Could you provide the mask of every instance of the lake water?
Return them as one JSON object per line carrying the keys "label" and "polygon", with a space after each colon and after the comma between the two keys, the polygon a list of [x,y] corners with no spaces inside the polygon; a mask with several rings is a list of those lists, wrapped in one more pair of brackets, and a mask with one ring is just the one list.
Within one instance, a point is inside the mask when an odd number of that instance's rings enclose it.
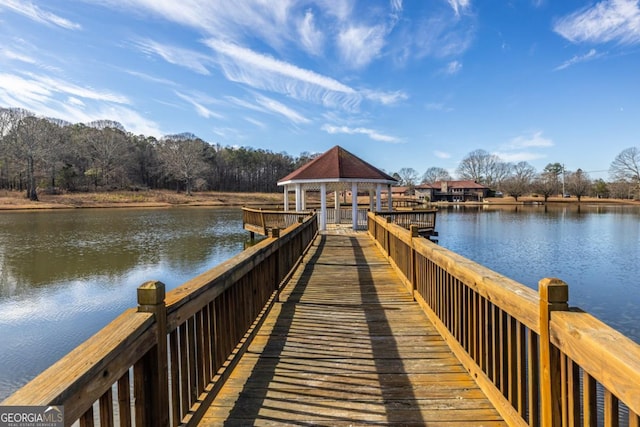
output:
{"label": "lake water", "polygon": [[[136,287],[148,280],[161,280],[171,289],[242,251],[249,235],[242,228],[241,209],[197,208],[167,209],[110,209],[33,212],[0,212],[0,401],[100,329],[125,309],[136,305]],[[466,208],[440,209],[437,221],[440,244],[535,289],[540,278],[552,276],[565,280],[570,286],[570,304],[587,310],[640,343],[640,207],[595,207],[584,205],[579,209],[567,206],[543,207]]]}
{"label": "lake water", "polygon": [[161,280],[169,290],[242,251],[249,234],[242,229],[242,217],[240,209],[198,208],[167,209],[90,209],[37,212],[0,212],[0,401],[103,327],[124,310],[137,305],[136,288],[147,280]]}

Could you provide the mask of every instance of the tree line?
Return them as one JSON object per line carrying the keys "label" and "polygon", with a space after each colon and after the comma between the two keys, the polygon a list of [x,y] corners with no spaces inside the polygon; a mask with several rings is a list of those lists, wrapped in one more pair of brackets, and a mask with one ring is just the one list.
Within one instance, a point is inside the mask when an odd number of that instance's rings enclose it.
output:
{"label": "tree line", "polygon": [[60,192],[97,191],[131,189],[172,189],[189,193],[198,190],[252,192],[277,192],[277,181],[311,159],[312,155],[305,153],[295,158],[285,153],[276,153],[266,150],[243,147],[225,147],[207,142],[190,133],[170,135],[158,138],[128,133],[120,123],[108,120],[95,121],[84,124],[73,124],[57,119],[38,117],[27,110],[12,108],[0,108],[0,189],[25,191],[28,198],[38,200],[38,191]]}
{"label": "tree line", "polygon": [[[38,191],[61,192],[118,190],[127,189],[171,189],[188,193],[201,190],[247,192],[276,192],[278,180],[317,156],[304,152],[297,157],[267,150],[211,144],[190,133],[167,135],[160,138],[129,133],[118,121],[102,120],[81,124],[72,124],[58,119],[39,117],[24,109],[0,107],[0,189],[25,191],[28,198],[37,201]],[[473,180],[492,189],[517,198],[533,192],[544,197],[566,193],[580,198],[586,196],[625,198],[640,198],[640,148],[632,147],[622,151],[610,165],[610,181],[592,180],[584,170],[567,171],[561,163],[550,163],[539,173],[527,162],[509,163],[484,150],[471,151],[460,163],[455,171],[456,179]],[[400,184],[408,187],[454,179],[447,169],[430,166],[421,177],[413,168],[403,168],[393,174]]]}
{"label": "tree line", "polygon": [[[512,163],[503,161],[500,157],[481,149],[470,152],[460,163],[455,171],[456,179],[472,180],[486,186],[495,192],[513,196],[516,200],[523,195],[536,194],[544,197],[545,201],[551,196],[562,194],[574,196],[580,199],[584,196],[629,199],[640,199],[640,148],[632,147],[624,150],[616,156],[609,168],[610,181],[600,179],[592,180],[587,172],[580,169],[574,171],[566,170],[562,163],[550,163],[540,172],[527,162]],[[421,177],[413,168],[403,168],[394,176],[402,185],[410,187],[420,184],[430,184],[440,181],[454,180],[447,169],[439,167],[429,167]]]}

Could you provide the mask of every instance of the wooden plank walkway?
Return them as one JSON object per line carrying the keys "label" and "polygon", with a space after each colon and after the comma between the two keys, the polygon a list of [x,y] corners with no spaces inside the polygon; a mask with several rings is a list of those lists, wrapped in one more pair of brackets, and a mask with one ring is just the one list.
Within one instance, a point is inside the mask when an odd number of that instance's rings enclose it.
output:
{"label": "wooden plank walkway", "polygon": [[366,233],[334,233],[319,235],[312,248],[268,316],[256,337],[201,421],[201,425],[297,425],[338,426],[373,424],[379,425],[480,426],[505,425],[500,416],[456,358],[403,286],[393,269]]}

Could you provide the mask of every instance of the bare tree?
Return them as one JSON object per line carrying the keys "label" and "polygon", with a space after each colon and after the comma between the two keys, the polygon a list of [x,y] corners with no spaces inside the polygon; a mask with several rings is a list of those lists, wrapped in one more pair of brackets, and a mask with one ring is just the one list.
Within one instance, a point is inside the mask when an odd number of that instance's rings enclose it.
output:
{"label": "bare tree", "polygon": [[493,187],[497,185],[508,176],[510,165],[502,161],[497,155],[491,154],[484,150],[478,149],[468,154],[460,163],[456,171],[457,175],[462,179],[472,180],[485,185],[489,187]]}
{"label": "bare tree", "polygon": [[161,139],[159,145],[159,155],[168,173],[176,179],[185,183],[186,195],[191,195],[194,181],[203,174],[207,167],[203,155],[206,143],[200,139],[191,134],[181,134],[168,136]]}
{"label": "bare tree", "polygon": [[422,177],[421,184],[431,184],[440,181],[451,181],[452,179],[451,175],[446,169],[439,167],[429,167],[425,172]]}
{"label": "bare tree", "polygon": [[640,149],[636,147],[632,147],[624,150],[619,154],[616,157],[612,163],[609,170],[613,181],[624,181],[633,183],[635,187],[636,197],[640,197]]}
{"label": "bare tree", "polygon": [[517,202],[519,196],[520,197],[530,190],[531,183],[535,175],[535,169],[528,162],[520,162],[512,166],[511,171],[512,171],[511,176],[504,180],[501,186],[501,189],[514,197]]}
{"label": "bare tree", "polygon": [[13,109],[14,118],[12,127],[9,134],[5,138],[9,144],[9,150],[12,151],[16,158],[25,162],[26,184],[26,197],[33,201],[38,201],[36,174],[36,164],[44,160],[48,154],[47,137],[48,124],[51,124],[44,119],[40,119],[36,117],[29,111],[18,109]]}
{"label": "bare tree", "polygon": [[550,195],[557,194],[557,176],[552,172],[546,170],[537,176],[533,181],[533,187],[534,191],[541,194],[544,198],[544,202],[546,203]]}
{"label": "bare tree", "polygon": [[401,181],[401,185],[409,187],[413,187],[417,184],[418,174],[416,170],[412,168],[401,168],[398,172]]}
{"label": "bare tree", "polygon": [[571,194],[576,196],[579,202],[582,197],[587,195],[590,193],[592,186],[592,182],[587,173],[583,172],[580,168],[575,172],[569,173],[566,181],[567,189]]}

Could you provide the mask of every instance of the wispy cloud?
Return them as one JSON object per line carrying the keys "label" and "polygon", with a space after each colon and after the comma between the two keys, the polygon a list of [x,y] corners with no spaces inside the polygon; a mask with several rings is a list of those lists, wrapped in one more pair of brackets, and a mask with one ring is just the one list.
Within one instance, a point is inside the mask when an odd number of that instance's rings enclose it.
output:
{"label": "wispy cloud", "polygon": [[70,30],[81,30],[81,25],[59,16],[50,12],[46,11],[35,5],[31,1],[21,0],[4,0],[0,5],[0,10],[4,9],[9,10],[22,15],[36,22],[48,25],[56,26]]}
{"label": "wispy cloud", "polygon": [[470,7],[470,0],[447,0],[457,16],[458,16],[465,11]]}
{"label": "wispy cloud", "polygon": [[74,123],[84,123],[106,118],[122,123],[126,129],[134,133],[149,135],[161,136],[160,127],[153,121],[143,116],[129,106],[130,100],[125,96],[105,90],[98,90],[88,87],[80,86],[64,80],[47,76],[32,74],[19,75],[6,73],[0,73],[0,105],[24,108],[42,116],[55,117]]}
{"label": "wispy cloud", "polygon": [[462,63],[456,60],[448,63],[445,70],[446,74],[452,75],[456,74],[461,71],[462,67]]}
{"label": "wispy cloud", "polygon": [[343,61],[353,68],[361,68],[367,65],[380,55],[381,51],[385,44],[385,38],[387,31],[386,27],[381,25],[373,26],[364,26],[351,26],[340,33],[337,39],[338,47]]}
{"label": "wispy cloud", "polygon": [[361,91],[365,98],[385,105],[393,105],[408,99],[410,97],[403,91],[399,91],[387,92],[368,90],[366,89]]}
{"label": "wispy cloud", "polygon": [[367,135],[370,139],[383,142],[392,143],[402,143],[401,139],[393,136],[383,134],[375,130],[367,128],[361,127],[353,128],[346,126],[336,126],[325,124],[320,128],[324,131],[330,134],[338,134],[340,133],[352,135],[357,134]]}
{"label": "wispy cloud", "polygon": [[293,122],[297,124],[309,123],[311,121],[305,117],[294,110],[279,102],[273,99],[263,96],[258,96],[255,101],[261,106],[267,110],[272,112],[283,116]]}
{"label": "wispy cloud", "polygon": [[430,18],[423,21],[412,38],[412,43],[415,43],[416,55],[419,57],[430,56],[438,58],[448,58],[457,56],[462,54],[469,49],[475,37],[475,18],[472,14],[464,17],[453,17],[449,14],[441,12],[436,12]]}
{"label": "wispy cloud", "polygon": [[559,66],[554,69],[557,71],[562,70],[579,63],[587,62],[595,59],[603,55],[597,53],[596,49],[591,49],[589,52],[583,55],[576,55],[569,59]]}
{"label": "wispy cloud", "polygon": [[317,56],[322,53],[324,42],[324,33],[317,28],[313,12],[308,9],[303,18],[299,22],[297,27],[300,37],[300,41],[305,51]]}
{"label": "wispy cloud", "polygon": [[544,154],[540,153],[535,153],[527,151],[513,152],[501,152],[500,151],[491,153],[497,156],[503,161],[511,163],[525,162],[532,161],[548,157]]}
{"label": "wispy cloud", "polygon": [[228,80],[245,84],[256,89],[265,90],[282,94],[298,99],[328,106],[349,109],[357,108],[363,96],[352,88],[334,79],[317,73],[234,44],[215,39],[209,39],[205,43],[218,54],[217,62]]}
{"label": "wispy cloud", "polygon": [[512,149],[517,149],[535,147],[550,147],[554,145],[553,141],[550,139],[542,136],[543,131],[535,131],[537,132],[530,133],[513,138],[505,148]]}
{"label": "wispy cloud", "polygon": [[4,57],[10,60],[14,60],[19,61],[30,64],[36,64],[36,60],[33,58],[23,54],[4,48],[0,48],[0,56]]}
{"label": "wispy cloud", "polygon": [[604,0],[588,8],[573,13],[558,20],[554,26],[554,31],[571,42],[578,43],[584,42],[595,43],[617,42],[624,44],[640,44],[640,3],[636,0]]}
{"label": "wispy cloud", "polygon": [[435,111],[450,112],[454,109],[442,103],[437,103],[433,102],[431,103],[427,103],[425,106],[426,109],[430,111]]}
{"label": "wispy cloud", "polygon": [[434,156],[441,159],[447,159],[451,158],[451,154],[450,153],[437,150],[433,152]]}
{"label": "wispy cloud", "polygon": [[212,117],[220,119],[224,118],[223,115],[212,110],[205,106],[204,104],[208,102],[211,103],[207,98],[197,94],[184,94],[177,91],[174,93],[181,99],[192,105],[199,116],[206,118],[212,118]]}
{"label": "wispy cloud", "polygon": [[169,63],[187,68],[199,74],[206,75],[211,75],[206,65],[211,65],[211,59],[207,56],[192,50],[182,48],[158,43],[152,40],[147,39],[145,40],[140,40],[134,43],[137,48],[144,53],[151,55],[157,55]]}

